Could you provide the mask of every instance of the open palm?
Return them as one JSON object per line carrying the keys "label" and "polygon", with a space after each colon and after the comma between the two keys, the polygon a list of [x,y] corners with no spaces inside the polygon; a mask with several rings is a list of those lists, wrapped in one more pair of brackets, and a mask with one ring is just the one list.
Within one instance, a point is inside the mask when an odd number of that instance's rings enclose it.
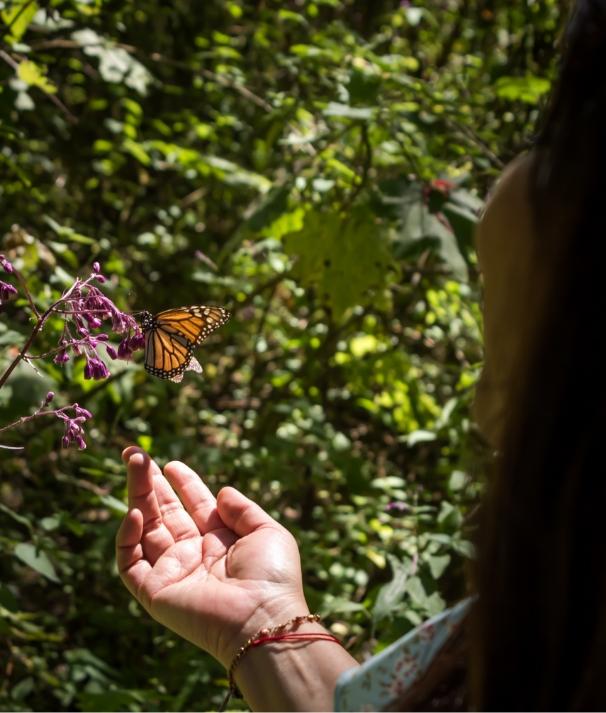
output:
{"label": "open palm", "polygon": [[175,461],[166,465],[163,473],[143,450],[131,446],[124,451],[123,458],[127,464],[129,510],[119,530],[116,541],[118,570],[126,586],[152,617],[210,653],[227,666],[240,645],[259,628],[308,612],[303,593],[298,549],[293,537],[257,505],[233,488],[222,488],[216,499],[196,473],[182,463]]}

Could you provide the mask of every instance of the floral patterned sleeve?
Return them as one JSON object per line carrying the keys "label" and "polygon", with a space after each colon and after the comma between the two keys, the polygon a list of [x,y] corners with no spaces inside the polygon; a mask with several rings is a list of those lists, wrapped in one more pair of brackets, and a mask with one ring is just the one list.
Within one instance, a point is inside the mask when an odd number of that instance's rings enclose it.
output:
{"label": "floral patterned sleeve", "polygon": [[377,711],[389,708],[402,697],[403,693],[425,673],[434,657],[445,643],[469,610],[471,599],[465,599],[452,608],[444,611],[411,631],[375,656],[368,660],[359,667],[344,672],[337,681],[334,704],[334,711]]}

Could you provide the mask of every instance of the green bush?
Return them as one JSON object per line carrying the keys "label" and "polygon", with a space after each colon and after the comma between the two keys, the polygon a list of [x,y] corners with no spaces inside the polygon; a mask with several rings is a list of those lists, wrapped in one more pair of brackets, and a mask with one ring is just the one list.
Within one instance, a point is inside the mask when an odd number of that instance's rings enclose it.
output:
{"label": "green bush", "polygon": [[[90,411],[86,450],[62,449],[58,419],[38,417],[0,434],[0,455],[0,671],[0,708],[14,710],[179,710],[216,708],[226,688],[226,674],[216,662],[158,626],[130,600],[113,565],[113,538],[126,506],[120,448],[134,442],[150,450],[160,463],[183,458],[216,489],[227,483],[239,487],[290,528],[300,543],[310,606],[321,612],[357,657],[370,654],[463,595],[473,509],[481,487],[479,451],[468,411],[481,364],[480,288],[472,235],[486,191],[507,161],[527,146],[553,75],[554,41],[562,17],[556,1],[492,2],[363,0],[219,1],[3,0],[0,4],[0,196],[5,234],[0,249],[25,278],[36,306],[44,310],[97,260],[111,279],[101,287],[122,311],[153,310],[184,304],[220,304],[231,310],[233,318],[198,350],[204,376],[188,374],[180,385],[146,375],[139,354],[130,362],[112,362],[109,379],[86,380],[83,357],[62,366],[49,359],[22,361],[0,390],[0,426],[34,413],[51,389],[59,406],[76,403]],[[1,277],[20,291],[0,305],[0,375],[12,363],[34,326],[32,308],[14,274]],[[43,354],[57,346],[63,322],[54,317],[41,330],[28,353]]]}

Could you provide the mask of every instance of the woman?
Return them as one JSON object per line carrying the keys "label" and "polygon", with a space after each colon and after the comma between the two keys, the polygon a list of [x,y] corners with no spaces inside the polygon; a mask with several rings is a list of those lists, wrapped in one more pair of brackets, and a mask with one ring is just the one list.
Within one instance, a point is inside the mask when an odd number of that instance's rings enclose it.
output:
{"label": "woman", "polygon": [[[568,29],[560,77],[535,150],[508,169],[491,200],[478,232],[479,252],[485,279],[486,367],[478,392],[477,419],[499,452],[485,498],[472,591],[478,592],[472,606],[466,603],[443,615],[432,629],[422,628],[395,646],[392,674],[400,683],[388,697],[367,705],[396,708],[581,709],[606,708],[606,544],[602,531],[602,515],[606,499],[606,476],[602,443],[605,422],[606,384],[602,353],[596,342],[603,320],[603,271],[606,264],[606,220],[602,206],[606,184],[606,79],[606,0],[578,0]],[[222,489],[216,499],[188,467],[178,462],[167,465],[163,474],[141,450],[128,447],[129,510],[118,535],[118,565],[125,584],[152,616],[216,657],[228,668],[251,708],[261,710],[331,710],[336,686],[338,706],[343,708],[349,692],[367,690],[377,672],[372,661],[360,668],[316,621],[299,621],[308,611],[303,594],[298,549],[291,535],[254,503],[232,488]],[[412,675],[397,679],[395,660],[419,662]],[[287,623],[279,632],[262,630]]]}

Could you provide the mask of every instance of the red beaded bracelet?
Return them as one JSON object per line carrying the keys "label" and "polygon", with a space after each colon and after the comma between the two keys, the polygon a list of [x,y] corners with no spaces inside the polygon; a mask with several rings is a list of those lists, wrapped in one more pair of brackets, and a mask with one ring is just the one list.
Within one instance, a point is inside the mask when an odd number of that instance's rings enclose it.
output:
{"label": "red beaded bracelet", "polygon": [[325,632],[313,632],[307,633],[291,631],[304,622],[317,623],[322,618],[317,614],[308,614],[295,617],[280,625],[269,628],[262,628],[247,640],[238,650],[228,670],[229,686],[227,694],[219,711],[224,711],[232,695],[239,696],[240,694],[234,680],[234,672],[241,659],[249,650],[266,644],[284,641],[288,642],[324,640],[342,645],[340,641],[334,636]]}

